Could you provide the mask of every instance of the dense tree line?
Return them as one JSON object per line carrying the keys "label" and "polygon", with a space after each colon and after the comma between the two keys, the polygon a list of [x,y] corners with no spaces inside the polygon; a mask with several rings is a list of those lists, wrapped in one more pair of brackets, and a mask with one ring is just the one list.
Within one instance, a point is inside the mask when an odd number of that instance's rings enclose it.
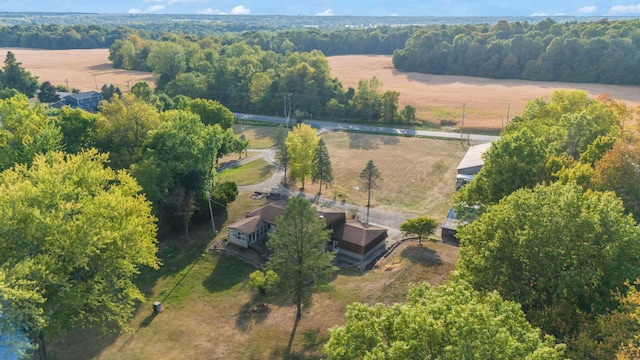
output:
{"label": "dense tree line", "polygon": [[638,74],[640,37],[639,20],[611,21],[604,20],[587,23],[570,22],[562,24],[548,19],[535,24],[501,21],[494,25],[474,25],[423,28],[413,34],[404,48],[395,52],[393,59],[395,68],[404,71],[415,71],[433,74],[461,75],[505,79],[518,79],[635,85],[640,84],[640,78]]}
{"label": "dense tree line", "polygon": [[640,332],[640,323],[632,319],[638,306],[628,307],[627,293],[633,281],[640,276],[640,236],[638,199],[637,128],[630,125],[634,110],[605,96],[595,99],[588,97],[585,91],[556,91],[549,102],[539,99],[530,102],[522,114],[506,127],[501,137],[485,154],[485,164],[475,178],[456,195],[457,210],[468,223],[459,232],[461,247],[457,274],[479,291],[497,291],[506,299],[520,303],[529,321],[567,344],[571,358],[614,359],[617,353],[639,348],[636,335]]}
{"label": "dense tree line", "polygon": [[219,43],[226,45],[244,41],[251,45],[258,45],[261,49],[284,54],[288,51],[303,51],[319,50],[327,55],[356,54],[392,54],[394,50],[402,48],[409,37],[419,27],[415,26],[403,26],[399,27],[381,26],[372,28],[326,29],[283,29],[276,26],[256,29],[250,26],[239,24],[233,27],[211,24],[212,31],[199,31],[195,29],[185,28],[185,24],[173,21],[168,23],[148,23],[143,26],[130,25],[114,27],[95,25],[67,25],[53,24],[0,26],[0,47],[15,47],[49,49],[75,49],[108,48],[118,39],[123,39],[132,33],[147,39],[159,39],[170,34],[182,34],[192,38],[207,37]]}
{"label": "dense tree line", "polygon": [[398,122],[410,122],[415,120],[415,110],[410,106],[400,111],[398,104],[400,94],[393,91],[381,92],[382,83],[376,78],[361,81],[357,89],[345,89],[336,78],[332,78],[327,60],[322,52],[315,50],[308,52],[297,52],[291,42],[285,39],[290,45],[284,54],[269,50],[264,50],[258,45],[251,45],[244,41],[222,44],[211,38],[195,38],[173,35],[152,41],[133,34],[124,39],[118,40],[110,47],[110,59],[117,68],[151,71],[158,75],[157,90],[171,97],[183,95],[193,98],[205,98],[218,101],[233,111],[277,115],[290,115],[297,119],[305,119],[320,116],[336,119],[347,118],[369,121]]}
{"label": "dense tree line", "polygon": [[132,29],[124,28],[108,28],[96,25],[69,25],[65,26],[56,24],[49,24],[45,25],[33,25],[29,26],[21,25],[6,26],[0,27],[0,47],[18,47],[29,48],[50,49],[54,50],[61,49],[76,49],[107,48],[117,39],[121,38],[132,32]]}

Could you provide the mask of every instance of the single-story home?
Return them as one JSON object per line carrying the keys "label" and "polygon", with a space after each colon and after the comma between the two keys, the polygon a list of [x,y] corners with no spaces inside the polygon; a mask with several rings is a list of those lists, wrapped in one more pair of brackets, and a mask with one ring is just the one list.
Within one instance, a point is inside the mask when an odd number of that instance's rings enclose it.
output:
{"label": "single-story home", "polygon": [[269,233],[275,230],[276,227],[275,222],[277,217],[281,216],[284,212],[284,205],[275,203],[270,203],[256,210],[247,213],[245,218],[228,225],[228,234],[229,242],[244,248],[248,248],[260,242],[264,243]]}
{"label": "single-story home", "polygon": [[93,91],[86,91],[88,92],[74,93],[63,93],[59,92],[58,95],[60,96],[61,100],[50,105],[55,108],[60,108],[64,106],[68,106],[72,108],[78,108],[89,111],[93,111],[98,109],[99,102],[102,100],[102,96],[99,92]]}
{"label": "single-story home", "polygon": [[[346,213],[342,211],[322,208],[317,215],[326,222],[326,229],[331,230],[331,241],[326,249],[336,252],[340,255],[359,261],[370,259],[386,249],[387,229],[369,224],[364,224],[357,220],[346,220]],[[259,248],[267,241],[269,233],[275,230],[275,220],[284,213],[284,203],[271,203],[261,208],[247,213],[245,218],[228,225],[228,238],[230,243],[246,248]]]}

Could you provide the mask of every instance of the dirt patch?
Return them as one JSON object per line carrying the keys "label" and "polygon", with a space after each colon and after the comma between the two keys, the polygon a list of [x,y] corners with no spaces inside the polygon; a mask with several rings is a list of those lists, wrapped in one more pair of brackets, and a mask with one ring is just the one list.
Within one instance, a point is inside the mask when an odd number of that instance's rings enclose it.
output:
{"label": "dirt patch", "polygon": [[48,81],[55,85],[67,85],[71,88],[76,88],[84,91],[95,90],[99,91],[103,84],[112,84],[118,87],[123,91],[128,91],[131,86],[140,81],[155,82],[151,73],[118,69],[114,69],[108,59],[109,49],[54,50],[49,50],[14,48],[0,48],[0,57],[4,60],[7,51],[12,51],[15,55],[18,62],[22,63],[23,67],[39,78],[40,82]]}
{"label": "dirt patch", "polygon": [[439,124],[441,120],[449,120],[454,119],[457,126],[461,126],[463,104],[465,108],[465,127],[484,129],[500,129],[508,118],[521,114],[527,102],[539,97],[549,100],[553,91],[561,89],[579,89],[587,91],[590,95],[595,96],[607,93],[613,98],[634,107],[640,104],[640,86],[623,86],[553,82],[540,82],[517,80],[503,80],[458,76],[431,75],[412,72],[400,72],[394,69],[391,56],[365,55],[349,55],[347,56],[333,56],[328,58],[333,76],[337,77],[345,87],[357,88],[358,82],[362,79],[368,79],[375,75],[383,82],[383,90],[395,90],[400,92],[400,106],[411,105],[416,107],[418,118]]}

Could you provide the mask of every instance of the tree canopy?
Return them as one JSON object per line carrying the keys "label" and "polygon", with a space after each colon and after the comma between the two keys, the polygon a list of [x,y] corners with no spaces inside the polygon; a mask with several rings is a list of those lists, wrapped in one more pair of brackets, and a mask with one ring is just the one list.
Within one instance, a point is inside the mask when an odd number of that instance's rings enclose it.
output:
{"label": "tree canopy", "polygon": [[551,336],[542,337],[540,330],[531,326],[527,321],[518,304],[503,300],[495,291],[485,294],[474,290],[465,282],[459,280],[437,287],[432,287],[424,282],[410,289],[407,303],[390,306],[379,304],[372,306],[357,303],[347,306],[346,324],[332,328],[325,349],[330,359],[467,359],[563,359],[564,345],[557,345]]}
{"label": "tree canopy", "polygon": [[290,168],[290,177],[301,181],[303,190],[307,178],[312,175],[313,166],[313,162],[315,150],[320,139],[315,128],[303,123],[295,126],[292,131],[288,133],[286,140],[286,145]]}
{"label": "tree canopy", "polygon": [[318,217],[317,212],[306,198],[295,197],[289,201],[283,215],[276,219],[276,229],[271,235],[267,244],[273,252],[268,262],[268,269],[272,270],[278,275],[278,286],[281,292],[289,296],[297,306],[297,317],[302,316],[302,307],[308,307],[311,303],[311,295],[329,281],[336,268],[331,263],[335,254],[326,250],[330,239],[328,230],[325,230],[326,223]]}
{"label": "tree canopy", "polygon": [[[14,290],[0,297],[3,312],[8,309],[9,317],[0,317],[1,328],[6,328],[8,321],[13,328],[27,327],[30,341],[37,343],[45,333],[81,326],[96,325],[105,328],[123,329],[127,327],[136,302],[145,299],[132,280],[142,267],[157,267],[159,263],[156,257],[156,224],[148,201],[139,194],[141,189],[132,177],[124,172],[117,172],[106,166],[107,157],[92,150],[75,155],[67,155],[57,152],[36,156],[31,166],[19,165],[0,174],[0,213],[3,219],[0,225],[0,277],[2,285]],[[15,293],[18,298],[8,298]]]}
{"label": "tree canopy", "polygon": [[479,290],[496,290],[506,299],[519,302],[533,325],[541,327],[544,331],[562,338],[575,334],[586,321],[617,307],[616,291],[625,291],[625,282],[637,278],[640,273],[640,230],[631,216],[625,215],[622,202],[612,193],[587,191],[574,183],[556,183],[546,186],[540,185],[532,189],[521,189],[504,198],[458,232],[461,243],[460,256],[457,268],[461,276]]}
{"label": "tree canopy", "polygon": [[37,77],[33,76],[29,71],[25,70],[21,63],[18,62],[13,52],[9,51],[8,50],[4,63],[5,64],[0,72],[0,86],[3,88],[14,89],[30,98],[34,97],[38,89],[38,82]]}
{"label": "tree canopy", "polygon": [[312,165],[311,177],[314,182],[319,182],[319,188],[318,195],[321,195],[321,193],[323,182],[327,185],[331,185],[333,181],[333,173],[330,159],[328,151],[323,139],[320,138],[316,147],[314,154]]}

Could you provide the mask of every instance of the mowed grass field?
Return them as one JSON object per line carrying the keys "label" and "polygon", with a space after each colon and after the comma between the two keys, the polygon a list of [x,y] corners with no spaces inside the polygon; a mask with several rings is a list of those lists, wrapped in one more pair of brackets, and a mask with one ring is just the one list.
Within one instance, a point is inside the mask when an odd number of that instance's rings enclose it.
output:
{"label": "mowed grass field", "polygon": [[560,89],[579,89],[584,90],[594,97],[603,94],[610,94],[612,98],[626,103],[633,108],[640,104],[640,86],[624,86],[551,82],[539,82],[519,80],[497,80],[481,78],[458,76],[432,75],[412,72],[401,72],[394,69],[391,56],[373,55],[348,55],[346,56],[333,56],[328,58],[333,76],[338,78],[344,86],[357,89],[358,81],[375,76],[383,82],[383,90],[394,90],[400,92],[399,106],[410,105],[416,107],[418,119],[439,125],[441,120],[462,120],[463,104],[465,109],[464,127],[488,130],[500,129],[508,116],[512,118],[522,112],[526,103],[538,97],[548,100],[553,91]]}

